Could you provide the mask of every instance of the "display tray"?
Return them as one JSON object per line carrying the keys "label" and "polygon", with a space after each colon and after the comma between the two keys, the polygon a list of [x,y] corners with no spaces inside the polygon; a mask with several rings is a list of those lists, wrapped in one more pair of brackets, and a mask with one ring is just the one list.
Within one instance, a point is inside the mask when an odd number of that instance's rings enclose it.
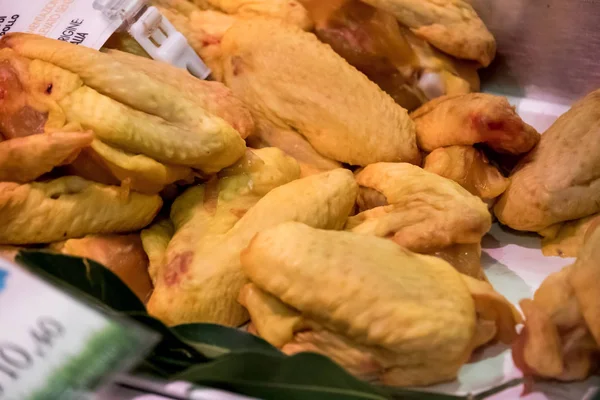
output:
{"label": "display tray", "polygon": [[[550,382],[537,382],[529,389],[530,393],[524,394],[523,376],[513,363],[510,348],[505,345],[499,344],[488,348],[475,355],[474,361],[463,366],[457,379],[452,382],[433,386],[426,389],[434,392],[458,395],[477,395],[505,385],[507,389],[485,398],[496,400],[511,400],[519,398],[530,400],[590,399],[600,386],[600,377],[592,377],[583,382],[568,383]],[[490,232],[482,239],[482,265],[488,278],[498,292],[504,295],[509,301],[517,306],[521,299],[530,298],[547,276],[574,262],[574,258],[545,257],[541,251],[541,239],[538,235],[514,231],[495,223]],[[540,132],[544,132],[558,117],[569,109],[568,105],[510,96],[508,98],[524,121],[535,127]]]}

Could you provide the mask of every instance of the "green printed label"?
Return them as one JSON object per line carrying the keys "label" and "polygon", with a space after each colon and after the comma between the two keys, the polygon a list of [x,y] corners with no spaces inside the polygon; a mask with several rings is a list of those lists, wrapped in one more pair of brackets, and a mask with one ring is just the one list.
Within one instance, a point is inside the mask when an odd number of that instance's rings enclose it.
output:
{"label": "green printed label", "polygon": [[91,390],[99,384],[106,375],[120,370],[147,347],[149,336],[138,328],[124,325],[118,321],[114,321],[92,308],[78,301],[23,269],[0,259],[0,400],[23,400],[68,399],[74,392]]}

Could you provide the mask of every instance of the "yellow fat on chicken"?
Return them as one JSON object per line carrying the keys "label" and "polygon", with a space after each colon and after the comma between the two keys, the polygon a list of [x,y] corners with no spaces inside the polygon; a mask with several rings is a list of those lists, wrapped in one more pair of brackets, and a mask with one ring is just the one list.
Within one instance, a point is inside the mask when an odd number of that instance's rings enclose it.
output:
{"label": "yellow fat on chicken", "polygon": [[[347,170],[339,169],[297,180],[300,172],[297,163],[277,149],[268,148],[255,151],[261,159],[265,151],[277,156],[275,162],[265,159],[265,164],[253,173],[231,176],[229,185],[226,177],[222,178],[212,187],[193,188],[173,205],[172,216],[176,231],[167,249],[164,266],[159,272],[155,290],[148,305],[149,312],[170,325],[192,322],[212,322],[232,326],[238,325],[247,320],[248,315],[236,301],[240,290],[246,281],[239,264],[239,255],[256,233],[285,221],[302,221],[312,226],[330,229],[341,229],[354,206],[357,188],[351,173]],[[185,203],[184,210],[178,202]],[[233,184],[237,181],[244,184]]]}
{"label": "yellow fat on chicken", "polygon": [[[252,283],[240,292],[240,301],[248,307],[254,327],[260,335],[289,354],[307,351],[325,354],[357,376],[390,385],[403,386],[426,385],[454,379],[461,365],[466,362],[475,347],[494,338],[509,341],[515,336],[515,325],[521,318],[503,297],[494,292],[488,284],[461,275],[446,262],[437,258],[415,254],[387,240],[350,233],[315,229],[300,223],[288,222],[258,233],[241,255],[242,269]],[[483,339],[477,329],[480,319],[492,325],[491,333]]]}
{"label": "yellow fat on chicken", "polygon": [[146,226],[152,221],[162,205],[162,199],[157,195],[145,195],[128,191],[119,187],[102,185],[73,176],[68,176],[45,182],[36,182],[22,185],[5,182],[0,183],[0,244],[25,244],[46,243],[98,233],[114,233],[136,231]]}

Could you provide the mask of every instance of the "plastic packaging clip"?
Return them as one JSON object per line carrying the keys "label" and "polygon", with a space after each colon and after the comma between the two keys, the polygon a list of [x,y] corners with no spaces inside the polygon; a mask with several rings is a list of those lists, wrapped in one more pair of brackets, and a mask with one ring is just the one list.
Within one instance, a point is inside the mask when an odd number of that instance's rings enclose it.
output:
{"label": "plastic packaging clip", "polygon": [[210,70],[190,46],[185,37],[154,7],[148,7],[145,0],[95,0],[93,4],[94,9],[101,11],[103,15],[111,20],[120,19],[123,23],[122,27],[133,37],[152,58],[169,63],[178,67],[186,69],[193,75],[201,79],[205,79],[211,74]]}

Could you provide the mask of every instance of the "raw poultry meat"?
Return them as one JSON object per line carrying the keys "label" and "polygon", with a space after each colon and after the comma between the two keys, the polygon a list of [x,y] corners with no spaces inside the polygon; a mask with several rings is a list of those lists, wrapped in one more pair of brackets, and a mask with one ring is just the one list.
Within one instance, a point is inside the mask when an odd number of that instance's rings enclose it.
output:
{"label": "raw poultry meat", "polygon": [[93,133],[89,132],[57,132],[19,137],[0,142],[0,181],[25,183],[31,181],[52,170],[54,167],[72,162],[83,148],[90,145],[93,139]]}
{"label": "raw poultry meat", "polygon": [[361,189],[366,188],[380,193],[385,199],[385,205],[380,205],[383,199],[370,196],[376,202],[371,205],[363,195],[361,208],[367,210],[349,218],[345,228],[353,232],[387,238],[412,251],[436,255],[448,260],[461,272],[477,278],[484,278],[479,259],[481,238],[491,228],[491,216],[485,203],[454,182],[409,164],[377,163],[366,167],[357,173],[356,178]]}
{"label": "raw poultry meat", "polygon": [[278,149],[267,148],[254,151],[259,160],[249,164],[242,163],[224,173],[218,181],[190,189],[176,200],[171,211],[171,219],[175,227],[175,233],[167,248],[163,266],[158,270],[155,290],[148,305],[148,311],[170,325],[191,322],[210,322],[236,326],[248,320],[246,312],[236,301],[239,291],[246,281],[239,264],[239,254],[257,232],[282,222],[295,220],[323,228],[340,229],[354,206],[357,188],[351,173],[347,170],[339,169],[297,180],[300,172],[297,163]]}
{"label": "raw poultry meat", "polygon": [[418,145],[423,150],[429,152],[441,147],[457,145],[472,145],[478,143],[483,143],[498,153],[523,154],[531,150],[538,142],[540,136],[535,129],[524,122],[509,103],[505,97],[481,93],[471,93],[471,94],[441,97],[430,101],[411,113],[411,118],[415,121]]}
{"label": "raw poultry meat", "polygon": [[303,29],[308,30],[312,28],[312,22],[306,10],[299,1],[293,0],[201,0],[201,3],[205,3],[223,12],[241,17],[255,17],[259,16],[275,18]]}
{"label": "raw poultry meat", "polygon": [[269,122],[260,119],[256,121],[257,127],[255,134],[247,138],[247,145],[253,148],[276,147],[282,150],[287,154],[295,159],[299,163],[301,170],[301,177],[303,177],[342,167],[342,164],[323,156],[316,151],[305,138],[298,133],[286,127],[278,127]]}
{"label": "raw poultry meat", "polygon": [[[249,308],[253,323],[259,334],[289,354],[306,351],[318,352],[329,356],[352,373],[366,379],[399,386],[425,385],[453,379],[478,344],[497,338],[509,342],[515,337],[515,325],[520,319],[513,307],[487,284],[462,275],[444,261],[437,258],[415,254],[387,240],[350,233],[314,229],[300,223],[288,222],[259,233],[241,255],[242,268],[252,283],[240,292],[240,301]],[[484,339],[477,328],[481,319],[493,326]]]}
{"label": "raw poultry meat", "polygon": [[540,231],[556,223],[582,218],[600,212],[600,157],[596,157],[600,152],[600,89],[587,95],[564,114],[542,135],[539,145],[524,158],[510,177],[510,185],[493,209],[500,222],[514,229],[526,231]]}
{"label": "raw poultry meat", "polygon": [[592,229],[587,236],[575,263],[547,277],[535,293],[533,299],[522,300],[520,304],[526,318],[525,325],[513,347],[513,359],[524,374],[567,381],[581,380],[587,377],[595,367],[600,348],[600,316],[598,312],[600,308],[597,283],[600,276],[600,229]]}
{"label": "raw poultry meat", "polygon": [[[81,161],[88,161],[93,163],[101,169],[105,169],[119,182],[123,182],[131,189],[139,192],[152,194],[159,193],[166,185],[176,182],[182,182],[193,183],[194,171],[187,166],[164,164],[142,154],[135,154],[110,146],[99,140],[94,140],[86,151],[73,163],[76,173],[87,178],[82,169],[77,169]],[[94,180],[94,175],[88,178]]]}
{"label": "raw poultry meat", "polygon": [[[477,71],[481,67],[477,62],[458,59],[442,52],[433,47],[425,40],[418,37],[407,28],[400,25],[401,30],[404,35],[410,44],[418,59],[424,74],[431,74],[432,72],[441,76],[437,79],[442,81],[444,84],[443,88],[437,86],[438,93],[432,92],[427,87],[427,83],[422,77],[420,85],[429,98],[436,97],[443,94],[448,95],[453,95],[464,94],[470,92],[478,92],[480,89],[480,79]],[[435,91],[436,86],[432,87]]]}
{"label": "raw poultry meat", "polygon": [[141,231],[140,235],[144,251],[145,251],[149,260],[148,272],[153,284],[156,282],[158,272],[163,263],[165,253],[167,249],[168,245],[174,234],[174,227],[170,219],[166,218],[156,220],[152,225]]}
{"label": "raw poultry meat", "polygon": [[295,130],[307,139],[319,154],[334,160],[355,165],[364,165],[380,161],[401,161],[418,163],[420,159],[414,134],[414,126],[407,113],[376,85],[355,69],[312,34],[272,20],[258,19],[239,20],[225,34],[221,43],[223,80],[236,96],[250,106],[254,114],[278,126],[286,126]]}
{"label": "raw poultry meat", "polygon": [[491,228],[491,217],[484,203],[454,182],[409,164],[377,163],[366,167],[355,176],[360,186],[375,189],[386,197],[388,205],[368,210],[349,219],[347,227],[355,232],[372,234],[383,237],[390,237],[399,244],[413,251],[428,251],[458,243],[478,243],[482,236]]}
{"label": "raw poultry meat", "polygon": [[553,225],[539,232],[543,236],[542,243],[542,251],[545,256],[576,257],[581,249],[587,232],[592,230],[596,225],[600,224],[600,214],[595,214],[590,216],[576,220]]}
{"label": "raw poultry meat", "polygon": [[328,44],[349,63],[365,74],[369,79],[376,83],[400,105],[408,109],[414,109],[426,101],[425,95],[418,87],[419,60],[403,34],[395,18],[386,12],[379,10],[357,0],[340,0],[334,1],[302,0],[315,22],[315,33],[320,40]]}
{"label": "raw poultry meat", "polygon": [[481,151],[470,146],[451,146],[436,149],[426,156],[423,168],[428,171],[432,172],[456,182],[473,194],[485,200],[491,200],[496,198],[502,194],[509,185],[509,181],[500,172],[497,168],[489,163],[485,155]]}
{"label": "raw poultry meat", "polygon": [[442,51],[458,58],[477,61],[484,67],[490,64],[496,54],[496,41],[470,4],[464,0],[363,0],[364,2],[376,7],[387,11],[393,15],[403,24],[410,28],[415,35],[424,39]]}
{"label": "raw poultry meat", "polygon": [[406,28],[400,26],[394,16],[383,10],[377,9],[358,0],[301,0],[315,22],[315,32],[319,39],[332,46],[334,50],[388,93],[398,104],[407,109],[412,110],[428,100],[446,94],[463,94],[479,88],[479,82],[475,64],[468,67],[468,63],[461,62],[432,49],[428,43],[418,38]]}
{"label": "raw poultry meat", "polygon": [[254,131],[254,122],[250,114],[250,110],[226,87],[218,82],[201,80],[190,77],[189,72],[160,63],[153,60],[142,58],[120,51],[108,50],[107,54],[128,68],[140,70],[150,77],[175,87],[186,96],[195,100],[199,105],[210,113],[222,118],[238,132],[243,139]]}
{"label": "raw poultry meat", "polygon": [[[131,154],[142,154],[159,162],[197,168],[207,172],[215,172],[231,164],[244,154],[245,144],[239,132],[223,119],[210,111],[223,106],[218,103],[208,108],[205,104],[213,104],[216,94],[202,95],[219,83],[205,84],[172,66],[161,63],[153,63],[153,73],[148,72],[150,60],[141,59],[135,63],[131,61],[131,55],[116,56],[99,52],[91,49],[33,35],[16,33],[5,36],[0,43],[0,61],[18,76],[18,82],[29,90],[24,91],[12,84],[5,89],[12,92],[0,104],[13,118],[26,109],[36,109],[34,121],[43,116],[44,122],[28,134],[72,129],[76,127],[92,130],[97,139]],[[0,130],[10,136],[21,135],[7,116],[3,122],[0,118]],[[221,86],[221,93],[231,93]]]}
{"label": "raw poultry meat", "polygon": [[82,237],[88,234],[128,232],[140,229],[148,225],[154,218],[162,206],[162,199],[157,195],[146,195],[127,191],[126,189],[94,183],[75,176],[66,176],[46,182],[35,182],[20,185],[16,183],[0,182],[0,220],[4,222],[0,227],[0,244],[23,244],[46,243],[72,238]]}

